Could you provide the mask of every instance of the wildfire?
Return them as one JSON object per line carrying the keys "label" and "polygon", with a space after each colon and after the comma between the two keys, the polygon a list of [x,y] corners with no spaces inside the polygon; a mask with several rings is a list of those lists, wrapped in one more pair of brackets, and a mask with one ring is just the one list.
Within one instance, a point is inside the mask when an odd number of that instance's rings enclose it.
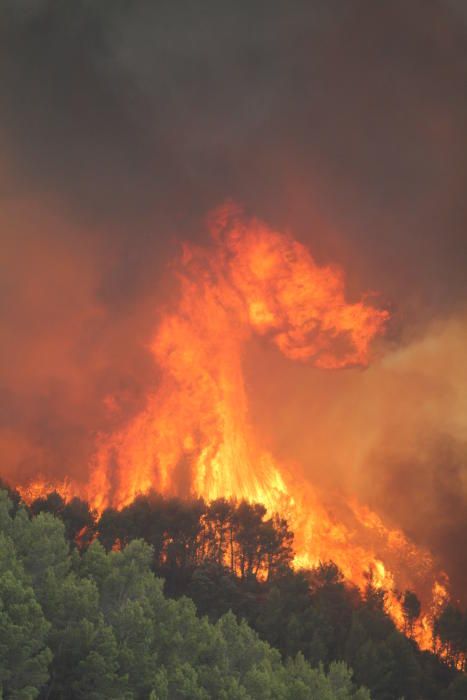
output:
{"label": "wildfire", "polygon": [[[389,530],[375,513],[351,500],[345,505],[353,519],[349,526],[330,514],[311,485],[298,478],[292,465],[279,464],[259,443],[252,428],[242,363],[246,343],[256,333],[270,340],[285,357],[329,370],[368,364],[370,342],[383,331],[389,314],[368,304],[366,299],[353,303],[346,302],[344,276],[339,267],[318,265],[308,250],[289,235],[272,230],[261,221],[245,219],[234,205],[227,205],[210,216],[211,246],[186,245],[176,269],[180,286],[179,302],[162,317],[151,343],[151,352],[161,372],[160,384],[148,394],[145,409],[116,434],[101,436],[91,466],[91,479],[85,488],[65,483],[60,491],[64,496],[82,494],[98,512],[110,505],[122,508],[139,494],[154,489],[162,493],[193,493],[209,500],[222,496],[264,503],[270,512],[284,513],[296,535],[296,566],[313,566],[321,560],[334,560],[347,578],[361,587],[365,584],[364,571],[372,571],[374,585],[393,591],[396,577],[388,568],[386,558],[409,577],[411,569],[421,576],[432,574],[433,564],[428,553],[415,548],[399,530]],[[398,625],[403,625],[400,599],[391,592],[387,603]],[[428,647],[428,619],[422,618],[416,635],[421,644]],[[36,483],[22,493],[29,499],[44,492],[45,483]]]}
{"label": "wildfire", "polygon": [[65,501],[69,500],[79,492],[79,487],[66,478],[61,481],[52,481],[39,476],[35,481],[31,482],[24,486],[18,485],[17,489],[25,503],[30,503],[37,499],[46,495],[54,491],[60,495]]}
{"label": "wildfire", "polygon": [[284,469],[258,445],[249,422],[248,401],[242,366],[243,348],[254,332],[269,337],[286,357],[314,363],[322,368],[338,368],[367,363],[370,340],[382,330],[389,315],[362,302],[351,304],[345,302],[343,274],[337,267],[319,267],[305,247],[287,235],[273,231],[259,221],[245,221],[231,205],[220,210],[211,218],[212,248],[185,246],[178,272],[181,292],[177,308],[162,319],[152,343],[153,355],[163,374],[157,390],[148,397],[146,409],[118,434],[103,439],[96,456],[90,493],[96,507],[101,508],[110,502],[122,506],[153,486],[163,492],[180,492],[180,480],[191,483],[192,491],[209,499],[222,495],[260,501],[273,508],[290,506],[294,495]]}

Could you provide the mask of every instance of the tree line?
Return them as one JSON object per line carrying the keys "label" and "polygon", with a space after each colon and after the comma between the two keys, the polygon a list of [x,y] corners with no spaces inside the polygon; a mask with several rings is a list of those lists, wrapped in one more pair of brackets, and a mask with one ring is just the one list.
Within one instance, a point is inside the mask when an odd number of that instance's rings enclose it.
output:
{"label": "tree line", "polygon": [[38,698],[52,700],[293,700],[371,700],[368,691],[353,684],[351,672],[343,662],[332,663],[325,673],[322,667],[313,668],[300,653],[287,661],[244,622],[229,611],[212,624],[207,617],[199,617],[192,601],[186,597],[171,599],[164,595],[162,581],[152,570],[155,552],[153,547],[139,538],[108,552],[97,538],[86,547],[70,549],[64,521],[48,512],[41,512],[34,516],[23,504],[15,508],[4,490],[0,492],[0,697],[17,700]]}
{"label": "tree line", "polygon": [[[102,617],[112,628],[113,610],[120,605],[108,592],[108,585],[100,589],[99,567],[109,571],[109,562],[117,562],[144,547],[147,574],[155,581],[163,580],[167,604],[190,606],[195,619],[217,630],[225,624],[245,625],[256,642],[279,654],[281,674],[298,662],[329,684],[336,674],[347,674],[347,689],[335,697],[370,697],[376,700],[458,700],[467,696],[466,675],[457,671],[466,652],[466,614],[448,604],[435,621],[435,644],[444,657],[420,651],[411,637],[411,629],[420,612],[420,602],[410,590],[403,595],[406,635],[396,629],[385,608],[385,591],[375,588],[369,572],[366,589],[362,592],[345,580],[335,564],[326,561],[311,571],[296,571],[292,568],[293,536],[286,521],[278,516],[268,517],[263,505],[219,499],[210,503],[199,500],[183,500],[152,494],[139,498],[122,510],[107,509],[98,518],[84,501],[76,498],[66,503],[54,492],[26,507],[14,492],[10,492],[11,520],[58,523],[70,552],[71,572],[76,579],[89,578],[84,562],[95,561],[96,568],[91,577],[97,588]],[[266,682],[262,690],[243,689],[244,695],[220,694],[204,688],[205,695],[183,695],[172,683],[171,672],[164,663],[165,691],[153,687],[154,697],[332,698],[334,690],[313,690],[312,686],[288,696],[287,682],[279,693]],[[81,695],[61,695],[64,681],[56,681],[41,697],[85,697]],[[141,690],[127,689],[132,695],[98,695],[94,697],[150,697],[147,685],[143,695]],[[51,606],[43,590],[38,597],[39,605]],[[49,645],[56,665],[63,666],[64,662],[56,659],[53,645]],[[130,678],[128,665],[120,672]],[[132,638],[135,643],[143,644],[136,633]],[[192,664],[200,681],[196,663]]]}

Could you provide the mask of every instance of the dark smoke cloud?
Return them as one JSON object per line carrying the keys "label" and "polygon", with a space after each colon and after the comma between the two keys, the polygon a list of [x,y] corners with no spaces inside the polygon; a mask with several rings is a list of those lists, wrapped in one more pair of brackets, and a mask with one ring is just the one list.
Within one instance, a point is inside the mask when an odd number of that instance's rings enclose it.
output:
{"label": "dark smoke cloud", "polygon": [[[180,239],[204,237],[203,219],[209,209],[230,196],[277,228],[288,228],[311,247],[318,260],[340,262],[347,271],[352,295],[376,288],[395,313],[390,337],[394,346],[424,335],[433,319],[459,315],[467,303],[467,187],[467,15],[462,0],[386,0],[320,0],[297,2],[184,3],[112,0],[3,0],[0,9],[0,68],[1,324],[0,415],[3,465],[8,476],[21,479],[38,471],[81,474],[98,431],[112,428],[140,407],[147,386],[158,379],[146,347],[169,283],[168,264]],[[378,458],[383,493],[406,456]],[[433,483],[439,459],[420,458],[416,471]],[[438,488],[439,511],[447,503],[455,514],[464,506]],[[409,522],[393,503],[399,521],[419,534],[424,516]],[[432,547],[449,550],[434,532],[426,535]],[[465,474],[465,462],[460,461],[456,474]],[[438,534],[449,533],[449,523]]]}
{"label": "dark smoke cloud", "polygon": [[467,470],[467,443],[455,440],[451,435],[431,435],[417,436],[410,451],[402,452],[390,444],[381,445],[371,461],[373,486],[371,497],[376,507],[388,518],[399,525],[410,537],[436,554],[439,563],[450,575],[453,590],[463,604],[467,605],[467,597],[465,589],[465,578],[467,570],[467,551],[464,545],[467,528],[467,491],[465,481]]}
{"label": "dark smoke cloud", "polygon": [[[358,283],[380,288],[393,298],[403,294],[425,302],[431,313],[464,295],[465,240],[466,122],[467,31],[460,2],[345,2],[322,0],[311,2],[239,2],[228,8],[217,2],[175,4],[167,2],[56,2],[11,0],[3,5],[1,53],[1,132],[8,159],[8,180],[30,191],[53,190],[72,211],[74,218],[103,222],[108,233],[136,243],[142,253],[130,262],[144,266],[148,249],[173,230],[192,235],[205,211],[226,197],[233,197],[278,225],[288,225],[302,237],[311,241],[320,255],[351,263]],[[323,237],[322,219],[334,230]]]}

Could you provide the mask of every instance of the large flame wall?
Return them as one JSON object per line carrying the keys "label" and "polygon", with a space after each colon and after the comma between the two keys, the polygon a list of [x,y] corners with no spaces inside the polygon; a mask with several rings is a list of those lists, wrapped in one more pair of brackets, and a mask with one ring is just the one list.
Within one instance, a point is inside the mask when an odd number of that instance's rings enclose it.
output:
{"label": "large flame wall", "polygon": [[[328,372],[369,364],[371,341],[383,333],[390,314],[362,300],[350,304],[345,297],[344,276],[340,268],[317,265],[309,251],[291,236],[273,230],[258,220],[244,218],[236,206],[228,203],[209,217],[211,243],[207,246],[186,245],[175,267],[179,288],[177,301],[164,309],[151,342],[151,353],[160,373],[157,386],[148,390],[143,408],[119,429],[99,435],[91,463],[88,485],[67,480],[54,486],[66,494],[78,493],[86,497],[99,512],[109,505],[121,507],[150,490],[183,495],[194,494],[209,499],[223,496],[265,503],[270,512],[279,511],[287,516],[296,535],[296,566],[313,566],[321,560],[333,559],[352,582],[362,587],[369,570],[376,585],[390,589],[389,604],[395,618],[403,624],[395,588],[415,587],[427,602],[433,586],[438,600],[446,594],[429,552],[410,543],[401,530],[387,528],[379,516],[354,498],[335,492],[331,509],[319,489],[303,476],[303,467],[292,459],[278,458],[264,445],[251,417],[250,393],[245,376],[245,350],[254,336],[271,345],[288,361],[304,363]],[[39,479],[23,491],[30,497],[53,485]],[[418,632],[419,641],[429,644],[428,618],[423,619]]]}

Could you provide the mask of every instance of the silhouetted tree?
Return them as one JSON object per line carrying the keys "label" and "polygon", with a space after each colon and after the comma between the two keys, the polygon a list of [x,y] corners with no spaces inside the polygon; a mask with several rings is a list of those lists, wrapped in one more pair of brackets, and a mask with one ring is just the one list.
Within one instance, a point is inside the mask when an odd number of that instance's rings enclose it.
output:
{"label": "silhouetted tree", "polygon": [[61,516],[62,513],[65,506],[65,501],[61,495],[57,492],[53,491],[44,496],[36,498],[30,505],[29,508],[33,515],[37,515],[44,512],[49,513],[55,516]]}
{"label": "silhouetted tree", "polygon": [[374,570],[371,568],[364,572],[364,576],[367,582],[364,589],[364,599],[368,608],[375,610],[384,611],[386,605],[387,591],[380,586],[376,586],[375,579]]}
{"label": "silhouetted tree", "polygon": [[79,498],[75,497],[65,504],[61,512],[60,516],[64,523],[66,536],[70,543],[81,549],[87,547],[94,537],[96,532],[96,515],[91,510],[87,502]]}
{"label": "silhouetted tree", "polygon": [[120,541],[126,543],[141,537],[153,547],[155,567],[160,566],[165,545],[167,532],[166,501],[159,494],[151,493],[144,496],[139,496],[129,505],[122,509],[119,515],[121,526],[118,535]]}
{"label": "silhouetted tree", "polygon": [[402,598],[402,611],[404,619],[404,631],[406,635],[411,636],[413,635],[414,626],[421,613],[421,604],[415,593],[409,590],[406,590]]}
{"label": "silhouetted tree", "polygon": [[449,663],[453,666],[460,669],[465,670],[466,666],[467,646],[467,615],[451,603],[446,603],[434,621],[434,636],[445,655]]}
{"label": "silhouetted tree", "polygon": [[97,531],[99,540],[103,545],[107,551],[110,551],[116,543],[125,544],[128,540],[128,534],[126,530],[124,520],[121,512],[113,508],[106,508],[103,512],[97,524]]}
{"label": "silhouetted tree", "polygon": [[[217,564],[222,565],[227,564],[227,551],[233,546],[232,517],[235,508],[234,503],[223,498],[219,498],[211,502],[208,506],[204,515],[205,533],[203,544],[206,558],[214,560]],[[231,558],[230,559],[231,568],[233,569]],[[232,534],[232,538],[228,536]]]}

